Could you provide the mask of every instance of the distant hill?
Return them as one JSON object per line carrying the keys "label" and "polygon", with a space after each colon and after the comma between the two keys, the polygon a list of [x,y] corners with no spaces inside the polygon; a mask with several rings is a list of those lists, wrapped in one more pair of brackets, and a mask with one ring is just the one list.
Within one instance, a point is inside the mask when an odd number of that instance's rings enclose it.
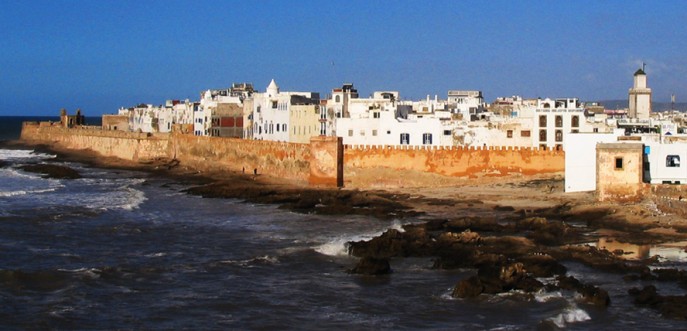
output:
{"label": "distant hill", "polygon": [[[602,105],[607,109],[623,109],[628,108],[628,100],[627,99],[623,100],[608,100],[590,101],[592,102],[596,102]],[[652,102],[652,111],[660,112],[668,110],[671,110],[671,106],[672,106],[670,102]],[[683,111],[687,111],[687,102],[679,102],[674,104],[675,110]]]}

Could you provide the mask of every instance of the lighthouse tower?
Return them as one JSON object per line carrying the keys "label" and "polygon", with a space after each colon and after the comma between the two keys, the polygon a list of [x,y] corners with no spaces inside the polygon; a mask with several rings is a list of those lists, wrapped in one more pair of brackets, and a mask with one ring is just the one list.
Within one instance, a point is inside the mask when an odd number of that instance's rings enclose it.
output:
{"label": "lighthouse tower", "polygon": [[646,74],[642,68],[637,70],[634,75],[634,87],[629,89],[629,111],[628,115],[630,118],[643,119],[649,119],[651,111],[651,89],[647,87],[647,81]]}

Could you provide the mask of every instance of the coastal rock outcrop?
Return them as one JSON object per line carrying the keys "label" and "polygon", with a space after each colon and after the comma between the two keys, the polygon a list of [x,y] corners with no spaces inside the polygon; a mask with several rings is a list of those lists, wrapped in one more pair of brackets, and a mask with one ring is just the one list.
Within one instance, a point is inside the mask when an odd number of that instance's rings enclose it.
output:
{"label": "coastal rock outcrop", "polygon": [[383,275],[388,274],[392,271],[390,266],[389,259],[383,258],[363,257],[357,264],[354,268],[350,270],[350,273],[356,274],[371,275]]}
{"label": "coastal rock outcrop", "polygon": [[663,296],[658,294],[655,285],[648,285],[641,289],[633,288],[628,291],[630,295],[635,298],[634,303],[639,306],[649,307],[658,311],[665,317],[683,320],[687,320],[687,295],[683,296]]}
{"label": "coastal rock outcrop", "polygon": [[45,178],[66,179],[77,179],[82,177],[77,171],[69,167],[60,165],[50,164],[30,164],[18,167],[22,170],[29,172],[42,174]]}

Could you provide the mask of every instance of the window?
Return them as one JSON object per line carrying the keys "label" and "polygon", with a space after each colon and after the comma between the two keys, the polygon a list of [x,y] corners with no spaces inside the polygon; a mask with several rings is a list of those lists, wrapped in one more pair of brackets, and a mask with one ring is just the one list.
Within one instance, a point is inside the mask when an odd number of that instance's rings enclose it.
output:
{"label": "window", "polygon": [[278,102],[277,101],[273,101],[272,104],[272,109],[277,109],[278,105]]}
{"label": "window", "polygon": [[579,127],[579,116],[575,115],[576,116],[572,116],[571,122],[571,126],[575,128]]}
{"label": "window", "polygon": [[540,130],[539,135],[539,141],[546,141],[547,139],[547,131],[545,130]]}
{"label": "window", "polygon": [[380,118],[380,113],[378,112],[373,112],[373,118]]}
{"label": "window", "polygon": [[547,120],[546,115],[540,115],[539,118],[539,126],[542,127],[546,127],[547,125]]}
{"label": "window", "polygon": [[348,135],[349,137],[353,136],[353,130],[348,130]]}
{"label": "window", "polygon": [[557,115],[556,117],[555,115],[555,126],[559,128],[562,127],[563,127],[563,119],[561,115]]}
{"label": "window", "polygon": [[599,131],[599,129],[597,128],[593,128],[593,132],[596,133],[600,132]]}
{"label": "window", "polygon": [[521,132],[521,137],[530,137],[531,135],[531,134],[530,130],[524,130],[522,131]]}
{"label": "window", "polygon": [[571,133],[579,133],[579,130],[578,129],[575,129],[571,130]]}
{"label": "window", "polygon": [[432,143],[432,134],[430,133],[424,133],[423,136],[423,144],[426,145],[431,145]]}
{"label": "window", "polygon": [[391,131],[389,130],[388,129],[387,134],[391,134]]}
{"label": "window", "polygon": [[450,136],[451,134],[451,130],[443,130],[443,135],[446,136]]}
{"label": "window", "polygon": [[286,124],[282,124],[282,130],[283,132],[287,132],[287,126]]}
{"label": "window", "polygon": [[278,133],[280,130],[280,126],[278,123],[276,127],[277,131]]}
{"label": "window", "polygon": [[563,149],[563,145],[559,144],[558,143],[555,147],[555,150],[558,151],[562,151]]}
{"label": "window", "polygon": [[623,158],[621,157],[616,157],[615,160],[615,169],[618,170],[622,170],[623,168]]}
{"label": "window", "polygon": [[666,158],[666,167],[679,167],[680,165],[680,159],[679,155],[668,155]]}
{"label": "window", "polygon": [[562,142],[563,140],[563,135],[562,130],[556,130],[555,133],[555,141],[558,142]]}
{"label": "window", "polygon": [[513,138],[513,130],[507,130],[507,138]]}
{"label": "window", "polygon": [[403,145],[409,145],[409,134],[407,133],[401,133],[400,136],[400,144]]}
{"label": "window", "polygon": [[360,136],[365,136],[365,131],[364,130],[360,130]]}
{"label": "window", "polygon": [[341,96],[337,95],[335,97],[335,102],[338,103],[340,102],[340,97]]}
{"label": "window", "polygon": [[372,134],[373,136],[377,136],[377,130],[375,129],[376,130],[372,130]]}

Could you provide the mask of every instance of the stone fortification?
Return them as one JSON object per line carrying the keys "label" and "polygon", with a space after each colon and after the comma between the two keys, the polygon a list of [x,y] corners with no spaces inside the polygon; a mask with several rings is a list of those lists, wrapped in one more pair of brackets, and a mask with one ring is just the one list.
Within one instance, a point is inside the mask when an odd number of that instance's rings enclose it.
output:
{"label": "stone fortification", "polygon": [[486,176],[529,175],[561,172],[564,168],[564,152],[554,150],[495,148],[404,148],[385,146],[343,146],[340,139],[329,137],[314,137],[309,144],[248,140],[234,138],[202,137],[185,134],[176,126],[170,134],[148,134],[78,127],[69,129],[45,123],[24,123],[21,140],[33,144],[46,144],[73,150],[90,150],[102,155],[140,162],[155,159],[178,160],[182,165],[201,171],[232,171],[253,174],[256,169],[258,174],[305,183],[330,186],[376,187],[420,186],[448,184],[447,178],[474,178]]}
{"label": "stone fortification", "polygon": [[[474,178],[488,176],[496,177],[514,175],[521,175],[525,176],[560,172],[564,171],[565,159],[564,152],[549,149],[498,147],[485,148],[477,147],[443,147],[427,148],[391,146],[347,146],[344,153],[345,167],[345,178],[361,185],[383,186],[406,185],[411,182],[415,182],[419,185],[434,185],[438,178],[425,175],[434,175],[454,177]],[[404,174],[385,182],[379,175],[384,172],[392,174]],[[364,179],[356,179],[356,175],[364,174],[370,178]],[[423,174],[426,178],[422,179],[418,174]],[[415,173],[414,179],[408,176]]]}
{"label": "stone fortification", "polygon": [[77,150],[90,150],[102,155],[120,158],[126,160],[139,161],[165,157],[169,155],[170,139],[169,134],[152,134],[117,131],[101,130],[97,127],[84,127],[66,128],[57,123],[48,124],[48,122],[25,122],[22,129],[21,140],[29,143],[55,145],[62,148]]}
{"label": "stone fortification", "polygon": [[268,141],[246,140],[235,138],[205,137],[173,133],[171,156],[185,164],[197,169],[218,171],[227,170],[252,174],[257,170],[257,174],[300,181],[307,181],[310,173],[310,145]]}

